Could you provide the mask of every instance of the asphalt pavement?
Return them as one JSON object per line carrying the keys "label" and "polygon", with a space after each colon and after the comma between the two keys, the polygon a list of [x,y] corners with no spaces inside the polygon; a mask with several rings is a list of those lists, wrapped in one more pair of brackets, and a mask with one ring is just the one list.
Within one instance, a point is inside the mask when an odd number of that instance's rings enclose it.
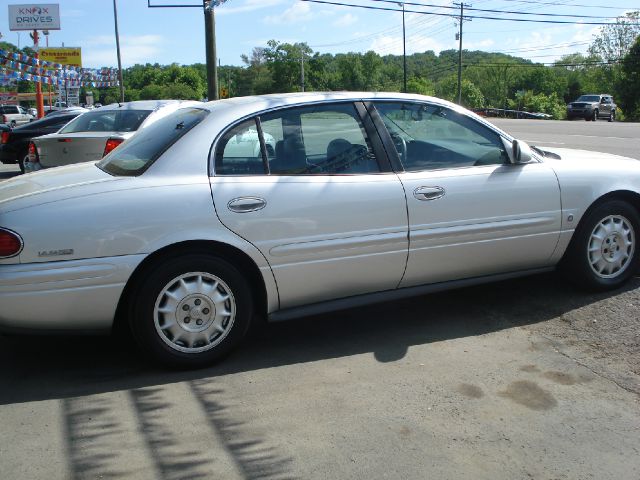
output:
{"label": "asphalt pavement", "polygon": [[612,122],[603,121],[589,122],[583,120],[565,121],[541,120],[525,120],[490,118],[488,120],[511,135],[532,145],[562,148],[570,148],[605,152],[633,158],[640,160],[640,123]]}
{"label": "asphalt pavement", "polygon": [[[112,337],[0,337],[0,479],[177,479],[487,479],[638,480],[640,474],[640,281],[637,277],[623,290],[601,294],[585,294],[555,275],[550,274],[345,311],[284,323],[256,327],[243,345],[218,366],[189,372],[163,370],[147,363],[130,344]],[[603,145],[597,149],[639,158],[637,124],[500,120],[495,124],[532,144],[576,147]],[[636,148],[612,147],[609,138],[615,134]],[[1,167],[0,177],[15,175],[10,167]],[[577,133],[560,134],[558,128]]]}

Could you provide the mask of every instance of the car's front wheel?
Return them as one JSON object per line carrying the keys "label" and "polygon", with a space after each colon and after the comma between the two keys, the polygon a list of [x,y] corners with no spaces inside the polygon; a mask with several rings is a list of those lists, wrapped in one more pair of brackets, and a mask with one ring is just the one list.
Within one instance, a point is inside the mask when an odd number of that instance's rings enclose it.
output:
{"label": "car's front wheel", "polygon": [[608,120],[610,122],[614,122],[615,120],[615,114],[616,116],[615,110],[612,110],[610,113]]}
{"label": "car's front wheel", "polygon": [[191,368],[209,365],[229,353],[243,338],[249,326],[253,311],[250,287],[240,271],[231,264],[219,258],[204,254],[186,254],[170,258],[160,263],[144,277],[133,293],[133,306],[130,319],[131,330],[139,345],[156,360],[174,367]]}
{"label": "car's front wheel", "polygon": [[598,109],[595,109],[592,115],[592,116],[591,120],[595,122],[596,120],[597,122],[598,118],[599,113]]}
{"label": "car's front wheel", "polygon": [[589,212],[579,225],[563,261],[564,270],[572,281],[592,290],[607,290],[619,287],[632,276],[638,265],[638,236],[640,232],[640,218],[637,211],[626,202],[619,200],[610,200],[599,205]]}

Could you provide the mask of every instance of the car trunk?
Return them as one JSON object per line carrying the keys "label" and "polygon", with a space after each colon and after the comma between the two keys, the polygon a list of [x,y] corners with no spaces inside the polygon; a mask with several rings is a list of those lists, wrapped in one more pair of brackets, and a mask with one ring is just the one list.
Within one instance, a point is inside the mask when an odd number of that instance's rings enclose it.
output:
{"label": "car trunk", "polygon": [[50,137],[40,138],[35,141],[38,149],[39,161],[43,167],[51,167],[83,162],[99,160],[103,157],[104,152],[107,141],[111,138],[123,139],[123,136],[114,132],[80,132]]}

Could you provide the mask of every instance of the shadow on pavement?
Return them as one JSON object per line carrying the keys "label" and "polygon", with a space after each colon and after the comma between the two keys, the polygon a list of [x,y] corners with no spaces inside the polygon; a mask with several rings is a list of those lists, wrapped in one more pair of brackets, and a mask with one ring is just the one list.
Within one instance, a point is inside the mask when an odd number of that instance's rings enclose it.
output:
{"label": "shadow on pavement", "polygon": [[18,167],[16,165],[15,167],[9,166],[2,166],[2,164],[0,164],[0,181],[14,177],[18,175],[20,175],[20,171]]}
{"label": "shadow on pavement", "polygon": [[[235,352],[217,365],[194,371],[174,371],[151,365],[130,345],[119,345],[114,337],[0,336],[0,359],[5,366],[0,373],[0,404],[73,397],[113,391],[128,390],[177,382],[203,379],[241,372],[367,353],[372,353],[379,362],[391,362],[403,358],[411,346],[484,334],[509,328],[541,322],[619,293],[587,294],[574,288],[555,275],[550,274],[436,294],[286,322],[257,327]],[[635,278],[627,285],[626,290],[639,288],[640,279]]]}

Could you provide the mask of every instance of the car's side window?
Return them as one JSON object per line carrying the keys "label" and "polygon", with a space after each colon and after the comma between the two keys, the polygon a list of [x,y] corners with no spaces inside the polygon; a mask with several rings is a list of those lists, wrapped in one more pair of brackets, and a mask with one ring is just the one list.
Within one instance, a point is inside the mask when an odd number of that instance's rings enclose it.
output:
{"label": "car's side window", "polygon": [[266,173],[255,119],[251,119],[237,125],[226,132],[221,138],[217,145],[215,161],[215,171],[217,175],[257,175]]}
{"label": "car's side window", "polygon": [[380,170],[367,135],[353,103],[344,103],[291,108],[262,115],[260,119],[269,163],[269,173],[280,175],[314,175],[376,173]]}
{"label": "car's side window", "polygon": [[415,171],[502,164],[509,163],[509,158],[502,141],[499,135],[475,120],[446,107],[428,104],[380,102],[375,106],[392,138],[401,161],[406,171]]}

